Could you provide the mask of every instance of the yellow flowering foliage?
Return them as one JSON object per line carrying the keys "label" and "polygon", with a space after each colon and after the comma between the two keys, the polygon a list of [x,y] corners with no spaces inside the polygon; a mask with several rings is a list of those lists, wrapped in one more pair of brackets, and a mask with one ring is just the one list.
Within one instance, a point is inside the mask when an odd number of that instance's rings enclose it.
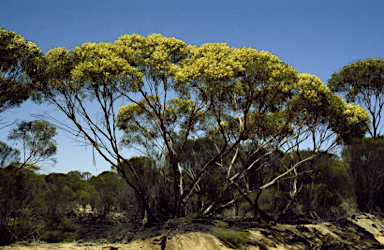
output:
{"label": "yellow flowering foliage", "polygon": [[303,73],[299,75],[299,81],[297,91],[297,95],[293,98],[292,102],[296,105],[301,105],[301,108],[306,110],[310,112],[311,110],[318,109],[323,109],[322,105],[329,100],[326,99],[332,96],[332,92],[322,82],[318,77],[307,73]]}
{"label": "yellow flowering foliage", "polygon": [[67,49],[63,47],[57,47],[50,50],[46,53],[46,58],[50,64],[55,65],[59,65],[64,63],[62,62],[69,63],[70,57],[69,53]]}
{"label": "yellow flowering foliage", "polygon": [[128,61],[132,62],[135,60],[141,60],[142,48],[145,41],[145,38],[138,34],[135,34],[131,35],[126,35],[122,36],[119,38],[113,43],[115,52]]}
{"label": "yellow flowering foliage", "polygon": [[278,57],[269,53],[265,51],[257,51],[253,49],[247,48],[243,48],[244,52],[247,57],[242,58],[247,62],[245,66],[246,71],[245,77],[243,77],[245,82],[251,82],[248,76],[252,77],[260,83],[263,83],[263,86],[283,93],[288,93],[297,86],[297,73],[295,69],[291,66],[282,62]]}
{"label": "yellow flowering foliage", "polygon": [[84,81],[92,82],[110,80],[122,80],[126,77],[134,76],[139,78],[141,75],[136,68],[131,66],[130,62],[119,56],[114,50],[114,46],[109,43],[86,43],[80,47],[76,47],[71,51],[76,62],[78,62],[71,72],[74,79]]}
{"label": "yellow flowering foliage", "polygon": [[299,75],[299,85],[296,96],[292,99],[292,102],[290,108],[296,112],[300,112],[307,119],[313,117],[309,121],[312,123],[316,123],[326,125],[330,129],[340,134],[345,140],[351,136],[360,136],[364,134],[369,122],[369,114],[360,106],[352,104],[346,104],[342,98],[332,93],[330,89],[316,76],[306,73],[304,73]]}
{"label": "yellow flowering foliage", "polygon": [[192,46],[188,46],[189,54],[179,65],[173,65],[172,69],[176,86],[185,85],[191,85],[199,90],[199,96],[207,99],[214,100],[218,99],[222,102],[223,98],[230,102],[234,93],[239,98],[239,102],[249,102],[253,99],[252,104],[256,109],[264,107],[270,108],[279,106],[294,94],[291,92],[296,88],[298,80],[297,73],[294,68],[284,63],[276,56],[264,51],[260,51],[250,48],[234,48],[222,43],[213,44],[209,43],[200,47]]}
{"label": "yellow flowering foliage", "polygon": [[344,109],[343,114],[346,118],[348,122],[348,124],[353,125],[361,123],[363,120],[367,125],[370,118],[368,112],[363,108],[359,105],[353,104],[346,104],[346,108]]}
{"label": "yellow flowering foliage", "polygon": [[277,109],[278,110],[284,107],[289,100],[295,93],[298,82],[298,75],[295,69],[291,66],[280,61],[280,59],[276,56],[264,51],[258,51],[251,49],[246,49],[250,58],[246,58],[247,63],[245,66],[245,73],[240,77],[238,81],[241,87],[238,87],[234,90],[242,89],[242,92],[235,92],[247,99],[251,99],[255,109],[261,110],[263,109],[272,111]]}
{"label": "yellow flowering foliage", "polygon": [[374,58],[373,58],[362,61],[354,61],[346,65],[337,72],[333,73],[331,77],[328,81],[328,86],[332,91],[344,94],[348,103],[352,103],[356,102],[366,108],[371,115],[371,122],[368,131],[371,136],[375,138],[379,135],[381,123],[381,115],[383,107],[384,79],[383,77],[384,73],[384,59]]}
{"label": "yellow flowering foliage", "polygon": [[151,82],[156,85],[160,84],[161,82],[166,83],[169,81],[172,76],[170,69],[182,59],[186,54],[186,44],[182,41],[175,38],[168,38],[164,37],[159,34],[152,34],[146,37],[143,37],[137,34],[127,35],[122,36],[113,43],[113,51],[120,57],[128,62],[131,66],[136,68],[140,74],[135,75],[135,80],[131,84],[131,90],[136,91],[145,88],[144,82]]}
{"label": "yellow flowering foliage", "polygon": [[[208,83],[212,81],[224,81],[236,77],[238,72],[243,70],[242,64],[243,62],[239,60],[239,55],[236,53],[238,49],[231,48],[224,43],[214,43],[216,44],[207,43],[198,48],[195,46],[188,46],[189,53],[189,57],[182,62],[183,67],[176,72],[175,79],[178,82],[185,82],[203,77],[206,82]],[[176,68],[172,69],[176,71]]]}
{"label": "yellow flowering foliage", "polygon": [[334,119],[334,130],[336,130],[344,140],[347,144],[354,138],[358,137],[362,137],[368,128],[369,123],[370,121],[370,117],[367,111],[362,107],[358,105],[354,104],[345,104],[342,111],[342,115]]}
{"label": "yellow flowering foliage", "polygon": [[185,52],[185,43],[174,38],[166,38],[158,34],[153,34],[146,37],[135,34],[133,35],[126,35],[121,37],[113,43],[85,43],[68,51],[64,48],[55,48],[47,52],[47,58],[50,64],[51,71],[65,71],[71,75],[67,78],[75,81],[86,82],[89,84],[104,83],[108,81],[119,81],[126,84],[136,84],[136,89],[143,86],[144,76],[152,75],[154,77],[161,76],[166,79],[170,77],[169,71],[173,63],[177,63]]}
{"label": "yellow flowering foliage", "polygon": [[352,102],[356,101],[357,97],[363,95],[367,96],[370,95],[382,94],[384,87],[384,80],[382,76],[384,75],[384,59],[375,58],[371,58],[364,61],[354,61],[346,65],[341,69],[337,72],[333,73],[331,77],[328,81],[328,85],[332,91],[345,93],[348,102]]}
{"label": "yellow flowering foliage", "polygon": [[15,106],[17,106],[30,97],[35,97],[36,92],[41,89],[38,81],[31,81],[39,74],[37,65],[41,65],[44,57],[39,48],[35,43],[26,40],[21,36],[14,32],[3,29],[0,26],[0,104],[0,112],[2,112],[8,108]]}
{"label": "yellow flowering foliage", "polygon": [[[241,119],[243,127],[239,126],[239,118],[234,118],[227,114],[221,114],[220,116],[222,127],[238,134],[243,133],[243,138],[266,138],[279,132],[279,137],[286,136],[296,132],[294,127],[305,120],[305,127],[310,127],[315,128],[319,125],[323,125],[330,131],[336,132],[345,141],[354,136],[361,136],[365,133],[369,119],[368,113],[360,106],[346,104],[340,96],[333,94],[327,86],[323,84],[318,77],[307,73],[297,75],[298,82],[292,81],[290,88],[290,94],[289,98],[280,92],[279,87],[274,88],[270,86],[264,87],[255,91],[256,95],[251,95],[253,108],[246,114],[244,108],[247,106],[242,103],[248,100],[247,96],[250,92],[244,91],[244,96],[237,98],[238,111],[242,114]],[[218,124],[212,131],[216,133],[220,132]],[[242,79],[239,84],[247,84]]]}
{"label": "yellow flowering foliage", "polygon": [[248,73],[258,73],[257,78],[266,81],[274,82],[282,76],[287,77],[290,72],[296,73],[292,67],[287,67],[279,60],[277,56],[272,55],[267,52],[263,51],[260,52],[251,48],[232,48],[223,43],[207,43],[200,47],[192,46],[188,46],[189,55],[181,64],[179,68],[174,67],[175,75],[175,80],[178,82],[187,82],[200,78],[204,80],[205,84],[214,83],[236,79]]}
{"label": "yellow flowering foliage", "polygon": [[186,56],[187,52],[186,44],[182,41],[175,38],[166,38],[159,34],[152,34],[146,37],[135,34],[133,35],[126,35],[119,38],[114,44],[116,52],[123,58],[131,62],[144,74],[148,76],[151,75],[152,79],[158,77],[166,79],[172,76],[170,71],[173,66]]}
{"label": "yellow flowering foliage", "polygon": [[8,75],[8,77],[12,77],[13,72],[18,71],[21,67],[25,73],[29,73],[25,71],[28,70],[29,64],[35,63],[34,59],[35,60],[41,60],[41,56],[42,54],[40,48],[34,43],[30,41],[26,41],[25,38],[14,32],[3,29],[0,26],[0,52],[1,56],[0,73],[0,79],[4,75]]}
{"label": "yellow flowering foliage", "polygon": [[[193,90],[196,95],[211,105],[217,106],[216,111],[208,110],[207,114],[219,115],[224,128],[241,131],[239,120],[231,117],[242,117],[244,125],[256,134],[261,131],[265,134],[275,133],[285,126],[284,134],[292,133],[292,126],[284,124],[294,116],[306,118],[311,126],[318,122],[336,131],[339,123],[344,122],[345,128],[359,127],[363,130],[367,115],[359,106],[348,107],[340,97],[334,95],[317,77],[307,73],[300,74],[291,66],[283,62],[276,56],[264,51],[258,51],[252,48],[233,48],[224,43],[207,43],[199,47],[186,45],[183,41],[173,38],[166,38],[159,34],[152,34],[146,37],[135,34],[122,36],[113,43],[87,43],[68,51],[64,48],[56,48],[48,52],[46,56],[52,69],[62,72],[56,79],[65,76],[72,85],[80,87],[79,83],[94,84],[121,84],[114,87],[122,91],[131,92],[139,92],[146,97],[137,103],[121,107],[118,116],[118,125],[120,129],[133,132],[137,135],[140,131],[146,138],[153,138],[160,133],[162,119],[165,127],[170,128],[187,129],[188,117],[195,112],[196,104],[190,100],[189,91]],[[165,92],[172,88],[176,95],[170,100],[161,100],[164,95],[148,95],[146,89],[148,84],[157,92],[160,85]],[[123,89],[127,85],[132,87]]]}
{"label": "yellow flowering foliage", "polygon": [[194,102],[188,99],[182,99],[178,97],[173,97],[169,102],[169,104],[171,108],[176,110],[177,113],[181,115],[195,111],[196,105]]}
{"label": "yellow flowering foliage", "polygon": [[49,85],[52,91],[53,91],[59,88],[64,88],[68,90],[75,91],[79,91],[79,85],[74,83],[72,80],[73,78],[71,74],[72,68],[73,70],[74,65],[70,51],[63,47],[57,47],[52,49],[51,49],[46,53],[45,58],[47,62],[48,66],[46,70],[46,74],[49,80]]}

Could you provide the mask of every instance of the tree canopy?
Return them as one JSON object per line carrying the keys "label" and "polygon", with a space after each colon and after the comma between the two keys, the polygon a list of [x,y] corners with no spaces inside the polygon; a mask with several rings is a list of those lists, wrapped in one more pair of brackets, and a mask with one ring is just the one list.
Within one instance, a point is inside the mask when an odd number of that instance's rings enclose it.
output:
{"label": "tree canopy", "polygon": [[[174,217],[181,216],[189,200],[195,193],[204,175],[216,168],[222,169],[217,174],[223,184],[223,197],[204,205],[200,210],[208,214],[252,193],[265,189],[286,178],[296,178],[298,166],[316,157],[319,150],[329,150],[339,143],[364,135],[369,116],[359,105],[347,104],[339,97],[333,94],[317,77],[307,73],[301,75],[291,66],[283,62],[276,56],[264,51],[258,51],[252,48],[235,48],[219,43],[210,43],[197,47],[174,38],[167,38],[155,33],[145,37],[136,34],[122,36],[113,43],[86,43],[73,49],[57,48],[48,51],[45,57],[43,75],[34,80],[45,86],[44,93],[47,101],[64,112],[73,125],[58,120],[60,126],[88,143],[109,162],[135,191],[149,217],[155,218],[156,198],[146,195],[145,181],[139,164],[124,158],[123,148],[134,149],[145,155],[154,150],[163,155],[168,165],[158,169],[158,174],[170,184],[172,197],[169,203],[174,205],[166,212]],[[309,138],[313,141],[312,154],[304,159],[299,158],[289,166],[271,174],[252,189],[244,183],[245,174],[255,168],[260,169],[271,165],[273,158],[281,153],[292,154],[297,151],[302,142]],[[215,150],[209,150],[209,157],[197,167],[190,169],[183,162],[187,143],[199,138],[207,138]],[[86,102],[98,105],[99,113],[94,118]],[[224,197],[226,190],[236,190],[237,195]],[[124,132],[122,139],[118,138],[118,128]],[[257,210],[257,204],[248,200]],[[125,104],[117,110],[121,103]]]}
{"label": "tree canopy", "polygon": [[331,78],[328,81],[329,88],[334,92],[344,93],[346,98],[347,102],[353,103],[355,102],[367,109],[372,119],[371,124],[368,131],[373,138],[378,138],[380,131],[381,114],[384,104],[384,59],[373,58],[362,61],[355,61],[348,64],[338,71],[332,74]]}
{"label": "tree canopy", "polygon": [[34,90],[38,88],[38,82],[35,81],[32,86],[30,79],[31,76],[36,75],[39,71],[38,66],[41,62],[43,55],[38,47],[33,42],[27,41],[21,36],[13,32],[4,29],[0,27],[0,59],[1,57],[0,66],[0,113],[9,108],[21,105],[20,104],[31,96]]}
{"label": "tree canopy", "polygon": [[8,136],[8,139],[16,142],[20,142],[22,147],[23,153],[23,162],[19,164],[18,168],[20,169],[26,167],[36,164],[36,163],[48,160],[55,162],[53,155],[55,155],[57,149],[56,142],[53,138],[57,135],[56,127],[43,120],[36,120],[32,121],[23,121],[17,124],[15,128],[11,130]]}

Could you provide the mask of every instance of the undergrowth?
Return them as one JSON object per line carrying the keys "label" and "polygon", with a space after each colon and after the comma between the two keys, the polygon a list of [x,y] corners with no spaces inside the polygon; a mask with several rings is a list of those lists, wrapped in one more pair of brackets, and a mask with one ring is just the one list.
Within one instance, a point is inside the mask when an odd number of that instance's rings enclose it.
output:
{"label": "undergrowth", "polygon": [[238,227],[238,226],[231,227],[225,222],[221,221],[217,221],[215,224],[217,229],[218,234],[218,238],[226,245],[229,247],[235,248],[239,248],[248,244],[250,234],[248,230],[242,227]]}

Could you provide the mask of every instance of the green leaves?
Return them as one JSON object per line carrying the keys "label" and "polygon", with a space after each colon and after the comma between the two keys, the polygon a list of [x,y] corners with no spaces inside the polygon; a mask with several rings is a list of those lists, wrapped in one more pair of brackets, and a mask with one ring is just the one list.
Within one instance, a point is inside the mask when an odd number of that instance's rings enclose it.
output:
{"label": "green leaves", "polygon": [[20,154],[19,150],[15,149],[11,147],[5,143],[1,141],[0,142],[0,169],[9,165],[10,164],[14,162],[19,162],[20,158]]}
{"label": "green leaves", "polygon": [[26,167],[32,164],[49,159],[55,161],[52,157],[56,152],[57,149],[55,140],[52,138],[57,135],[56,128],[47,122],[42,120],[29,121],[31,122],[24,121],[17,124],[17,127],[11,130],[8,137],[9,140],[20,142],[23,149],[24,155],[23,163],[18,167],[21,168]]}
{"label": "green leaves", "polygon": [[337,72],[333,73],[331,79],[328,80],[328,84],[331,90],[335,92],[342,92],[346,93],[347,101],[350,102],[354,102],[358,96],[365,92],[371,92],[375,94],[383,94],[384,88],[384,60],[376,58],[372,58],[364,61],[355,61],[345,66]]}
{"label": "green leaves", "polygon": [[355,139],[346,147],[344,147],[343,154],[342,153],[344,160],[348,167],[348,172],[350,176],[356,198],[356,200],[358,207],[361,211],[372,211],[379,207],[383,207],[384,201],[382,197],[382,193],[384,189],[384,181],[383,183],[384,173],[382,159],[384,151],[384,140],[381,136],[380,138],[369,138]]}
{"label": "green leaves", "polygon": [[[126,145],[131,144],[135,139],[137,143],[138,141],[153,140],[162,136],[165,131],[161,131],[161,126],[164,126],[164,129],[171,129],[179,125],[178,129],[190,131],[189,122],[190,117],[199,115],[196,109],[196,104],[188,99],[182,99],[178,97],[175,97],[168,101],[167,105],[162,108],[162,111],[157,112],[152,108],[158,106],[160,100],[158,96],[154,95],[155,96],[147,96],[139,102],[134,104],[129,104],[120,108],[117,118],[117,127],[122,130],[124,130],[125,135],[123,140]],[[143,140],[138,139],[143,136]]]}

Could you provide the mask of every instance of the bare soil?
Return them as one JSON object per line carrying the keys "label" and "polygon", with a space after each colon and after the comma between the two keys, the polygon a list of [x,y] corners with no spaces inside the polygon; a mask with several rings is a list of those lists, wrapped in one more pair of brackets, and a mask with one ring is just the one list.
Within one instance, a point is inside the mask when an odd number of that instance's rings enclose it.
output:
{"label": "bare soil", "polygon": [[116,231],[116,237],[107,239],[99,239],[92,241],[88,241],[83,239],[75,242],[66,243],[20,242],[0,248],[6,250],[28,250],[37,249],[46,250],[50,249],[103,250],[134,250],[138,249],[147,250],[158,250],[165,249],[169,250],[186,249],[206,250],[211,249],[247,249],[251,250],[255,249],[270,249],[274,250],[291,249],[384,249],[384,222],[383,218],[370,214],[363,213],[351,217],[338,220],[334,222],[325,222],[309,224],[287,225],[289,224],[263,225],[257,225],[251,222],[243,222],[241,226],[247,226],[248,235],[248,239],[245,245],[239,246],[235,246],[227,242],[220,240],[220,232],[214,221],[204,221],[184,222],[181,220],[175,220],[165,223],[162,227],[144,228],[139,233],[133,234],[121,229]]}

